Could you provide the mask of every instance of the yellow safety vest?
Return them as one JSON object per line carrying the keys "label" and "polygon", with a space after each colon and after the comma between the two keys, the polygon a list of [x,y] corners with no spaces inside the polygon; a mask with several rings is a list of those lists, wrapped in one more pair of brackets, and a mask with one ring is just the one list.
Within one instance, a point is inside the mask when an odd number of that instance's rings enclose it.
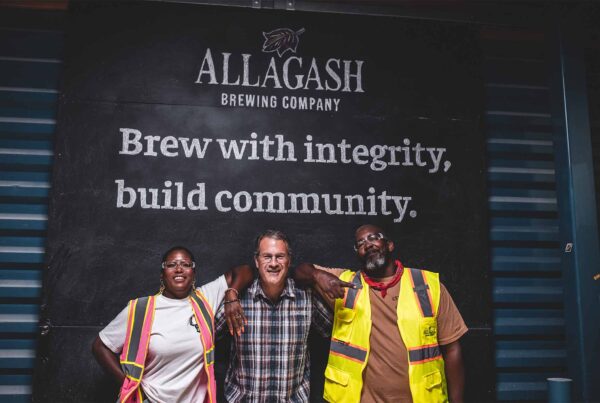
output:
{"label": "yellow safety vest", "polygon": [[[408,351],[408,369],[410,389],[414,403],[427,403],[448,402],[448,397],[443,360],[438,343],[437,334],[437,317],[440,295],[440,284],[438,274],[428,271],[405,268],[401,280],[397,311],[397,324],[403,341]],[[369,296],[369,287],[360,274],[348,270],[341,274],[340,279],[354,283],[356,288],[348,288],[344,299],[335,299],[334,321],[328,362],[325,372],[324,398],[329,402],[352,403],[360,401],[363,382],[363,372],[369,358],[371,325],[371,308]]]}

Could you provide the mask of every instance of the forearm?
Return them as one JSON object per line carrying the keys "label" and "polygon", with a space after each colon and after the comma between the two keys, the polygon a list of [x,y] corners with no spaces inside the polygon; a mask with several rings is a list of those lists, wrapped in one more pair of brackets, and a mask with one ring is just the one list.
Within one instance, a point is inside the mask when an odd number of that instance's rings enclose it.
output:
{"label": "forearm", "polygon": [[119,360],[115,354],[109,349],[104,344],[98,336],[96,338],[92,346],[92,351],[94,356],[97,361],[103,368],[118,384],[122,384],[124,380],[125,376],[120,366]]}
{"label": "forearm", "polygon": [[224,310],[227,326],[231,335],[235,333],[239,335],[244,332],[244,327],[247,323],[239,298],[239,292],[246,288],[252,283],[254,276],[254,270],[248,265],[238,265],[225,274],[227,282],[229,288],[225,295]]}
{"label": "forearm", "polygon": [[464,399],[464,368],[461,349],[459,340],[441,347],[445,363],[445,371],[450,401],[452,403],[462,403]]}
{"label": "forearm", "polygon": [[318,292],[327,304],[333,309],[335,298],[343,298],[346,292],[346,287],[354,288],[353,284],[343,281],[338,278],[342,271],[339,269],[325,269],[309,263],[301,263],[294,271],[294,280],[302,287],[311,287]]}
{"label": "forearm", "polygon": [[233,288],[239,291],[243,290],[251,284],[253,280],[254,276],[254,272],[252,268],[248,265],[240,265],[235,267],[228,271],[225,275],[227,283],[229,288]]}
{"label": "forearm", "polygon": [[314,286],[316,282],[316,278],[317,270],[313,264],[307,263],[301,263],[294,269],[292,275],[295,282],[302,287],[310,287]]}

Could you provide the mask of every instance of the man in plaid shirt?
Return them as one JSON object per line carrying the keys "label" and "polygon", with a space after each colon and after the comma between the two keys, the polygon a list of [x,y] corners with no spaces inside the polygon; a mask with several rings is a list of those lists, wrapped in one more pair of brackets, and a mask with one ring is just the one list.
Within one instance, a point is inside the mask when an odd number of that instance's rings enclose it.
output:
{"label": "man in plaid shirt", "polygon": [[[332,312],[311,289],[299,289],[293,279],[287,277],[288,271],[291,261],[291,249],[286,235],[279,231],[267,230],[257,238],[255,260],[260,275],[245,292],[239,295],[239,299],[248,321],[245,331],[233,335],[229,367],[226,374],[224,389],[227,402],[308,402],[310,394],[310,363],[307,341],[311,326],[325,337],[329,337],[332,323]],[[217,333],[223,333],[227,327],[223,306],[215,318]]]}

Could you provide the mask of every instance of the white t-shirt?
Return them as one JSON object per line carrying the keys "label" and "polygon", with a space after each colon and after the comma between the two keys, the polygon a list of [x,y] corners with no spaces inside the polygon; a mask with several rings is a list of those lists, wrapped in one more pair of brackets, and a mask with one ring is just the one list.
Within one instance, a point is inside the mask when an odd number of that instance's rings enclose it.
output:
{"label": "white t-shirt", "polygon": [[[193,312],[189,299],[171,299],[161,295],[156,298],[155,311],[145,368],[141,383],[144,392],[151,402],[162,403],[183,402],[203,402],[206,396],[208,379],[204,369],[203,346],[193,318]],[[127,307],[99,333],[100,340],[115,354],[120,354],[125,341],[127,322]],[[215,312],[224,297],[227,285],[224,275],[199,288]]]}

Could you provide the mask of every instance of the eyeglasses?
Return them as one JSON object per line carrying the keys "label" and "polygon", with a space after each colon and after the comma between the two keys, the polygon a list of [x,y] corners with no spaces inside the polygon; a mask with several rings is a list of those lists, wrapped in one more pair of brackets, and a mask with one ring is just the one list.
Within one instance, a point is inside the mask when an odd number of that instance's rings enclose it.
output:
{"label": "eyeglasses", "polygon": [[165,269],[171,269],[169,270],[175,269],[178,265],[183,269],[188,270],[194,268],[195,268],[195,262],[191,262],[179,260],[177,261],[163,262],[162,264],[162,268]]}
{"label": "eyeglasses", "polygon": [[258,255],[258,259],[262,261],[262,262],[269,263],[274,259],[279,263],[283,263],[290,256],[287,254],[280,254],[276,255],[260,254],[262,255]]}
{"label": "eyeglasses", "polygon": [[379,240],[386,240],[384,234],[380,233],[372,233],[356,241],[354,245],[354,250],[357,251],[364,246],[365,246],[367,242],[372,243],[373,243]]}

